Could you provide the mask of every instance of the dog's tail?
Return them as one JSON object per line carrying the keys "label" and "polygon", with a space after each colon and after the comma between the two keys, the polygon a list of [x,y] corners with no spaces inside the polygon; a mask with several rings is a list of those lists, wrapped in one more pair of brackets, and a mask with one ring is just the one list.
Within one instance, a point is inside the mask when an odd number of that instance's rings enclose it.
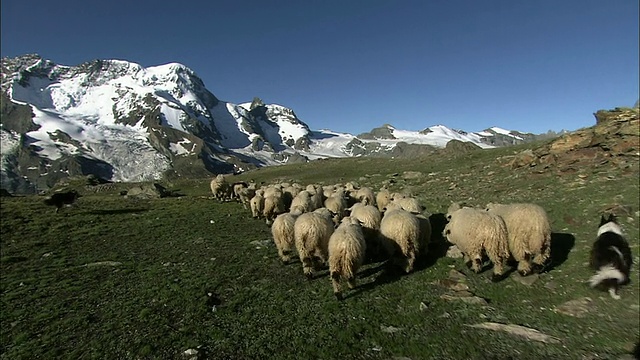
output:
{"label": "dog's tail", "polygon": [[591,287],[595,287],[604,281],[610,279],[615,280],[619,283],[623,283],[625,280],[625,275],[618,269],[612,265],[601,266],[595,275],[591,277],[589,282]]}

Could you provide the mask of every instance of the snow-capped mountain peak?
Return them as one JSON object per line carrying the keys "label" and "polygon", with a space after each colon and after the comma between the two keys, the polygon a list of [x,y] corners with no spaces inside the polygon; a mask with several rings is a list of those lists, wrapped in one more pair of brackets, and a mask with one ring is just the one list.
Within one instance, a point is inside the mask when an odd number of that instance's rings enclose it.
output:
{"label": "snow-capped mountain peak", "polygon": [[[236,104],[218,100],[205,86],[195,72],[183,64],[173,63],[148,67],[122,60],[94,60],[75,66],[60,65],[36,55],[25,55],[18,58],[2,58],[2,126],[0,130],[2,145],[2,186],[6,188],[31,188],[51,186],[59,179],[69,175],[90,173],[111,181],[138,181],[154,179],[169,175],[178,176],[185,173],[202,175],[244,170],[253,167],[325,157],[380,155],[395,156],[410,144],[428,149],[442,148],[451,140],[471,142],[481,147],[492,147],[487,139],[509,131],[498,128],[488,129],[485,134],[453,130],[443,125],[432,126],[421,131],[400,130],[389,124],[357,136],[326,130],[313,131],[289,108],[276,104],[265,104],[257,97],[251,102]],[[521,134],[510,132],[514,139]]]}

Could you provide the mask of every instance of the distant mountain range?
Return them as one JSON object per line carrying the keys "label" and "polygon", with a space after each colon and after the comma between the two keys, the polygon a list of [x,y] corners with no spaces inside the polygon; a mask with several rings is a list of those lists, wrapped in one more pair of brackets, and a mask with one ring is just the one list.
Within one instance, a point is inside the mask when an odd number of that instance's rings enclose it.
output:
{"label": "distant mountain range", "polygon": [[451,129],[443,125],[432,126],[416,132],[397,129],[387,123],[366,133],[355,135],[326,130],[311,130],[290,108],[273,104],[265,104],[258,98],[246,103],[234,104],[220,100],[207,89],[200,78],[188,67],[177,63],[145,68],[137,64],[119,60],[95,60],[75,66],[58,65],[37,55],[25,55],[19,57],[2,59],[0,136],[1,146],[1,174],[2,188],[15,192],[29,193],[49,188],[62,178],[73,175],[92,174],[110,181],[140,181],[158,179],[162,177],[209,176],[214,173],[238,172],[257,167],[329,157],[372,156],[409,156],[445,147],[450,140],[472,143],[480,148],[512,145],[558,134],[552,133],[536,135],[494,127],[477,133]]}

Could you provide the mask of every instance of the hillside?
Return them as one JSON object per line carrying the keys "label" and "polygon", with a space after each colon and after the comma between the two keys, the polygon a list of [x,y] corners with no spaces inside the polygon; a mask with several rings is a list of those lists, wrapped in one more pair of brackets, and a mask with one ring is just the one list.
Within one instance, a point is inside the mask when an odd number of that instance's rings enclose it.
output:
{"label": "hillside", "polygon": [[[272,242],[270,228],[236,202],[218,203],[210,198],[209,179],[180,179],[163,184],[181,196],[152,199],[121,198],[119,191],[133,188],[133,184],[81,186],[84,195],[77,204],[56,214],[37,196],[3,198],[0,209],[2,310],[0,346],[3,358],[102,357],[181,359],[188,358],[264,358],[289,359],[309,358],[430,359],[619,359],[627,355],[638,340],[639,289],[640,179],[637,156],[613,139],[637,140],[638,134],[621,135],[619,126],[607,127],[613,131],[602,133],[604,123],[579,132],[585,136],[600,134],[600,140],[555,153],[555,163],[515,166],[513,160],[522,153],[541,154],[579,136],[502,148],[463,152],[440,150],[430,155],[407,158],[333,158],[300,164],[261,168],[232,176],[228,180],[333,184],[351,181],[377,190],[381,185],[413,194],[428,209],[436,240],[443,223],[439,222],[452,200],[480,206],[489,202],[534,202],[544,207],[552,222],[551,264],[542,274],[521,279],[515,272],[502,282],[491,283],[489,270],[474,275],[461,259],[445,257],[445,248],[434,243],[412,274],[400,275],[386,270],[384,262],[367,263],[358,273],[357,286],[342,302],[336,301],[326,272],[310,282],[302,274],[300,262],[282,266]],[[607,293],[588,288],[586,282],[593,273],[587,266],[589,252],[603,211],[617,214],[635,256],[631,284],[622,287],[620,300],[613,301]],[[520,333],[486,329],[487,324],[518,325]],[[609,124],[633,124],[633,118]]]}

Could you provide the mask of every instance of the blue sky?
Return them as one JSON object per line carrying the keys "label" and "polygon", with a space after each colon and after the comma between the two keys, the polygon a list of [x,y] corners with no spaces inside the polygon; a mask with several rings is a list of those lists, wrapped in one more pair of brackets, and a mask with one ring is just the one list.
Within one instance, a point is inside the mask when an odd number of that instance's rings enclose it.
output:
{"label": "blue sky", "polygon": [[313,130],[325,128],[358,134],[386,122],[405,130],[419,130],[438,124],[474,132],[492,126],[537,133],[564,129],[573,130],[595,124],[594,111],[633,104],[639,99],[638,0],[547,0],[525,1],[501,0],[407,0],[391,1],[369,0],[279,0],[177,1],[5,0],[1,1],[1,55],[10,57],[34,52],[61,65],[75,65],[94,59],[123,59],[148,67],[177,61],[193,69],[217,98],[234,103],[251,101],[254,96],[292,108]]}

